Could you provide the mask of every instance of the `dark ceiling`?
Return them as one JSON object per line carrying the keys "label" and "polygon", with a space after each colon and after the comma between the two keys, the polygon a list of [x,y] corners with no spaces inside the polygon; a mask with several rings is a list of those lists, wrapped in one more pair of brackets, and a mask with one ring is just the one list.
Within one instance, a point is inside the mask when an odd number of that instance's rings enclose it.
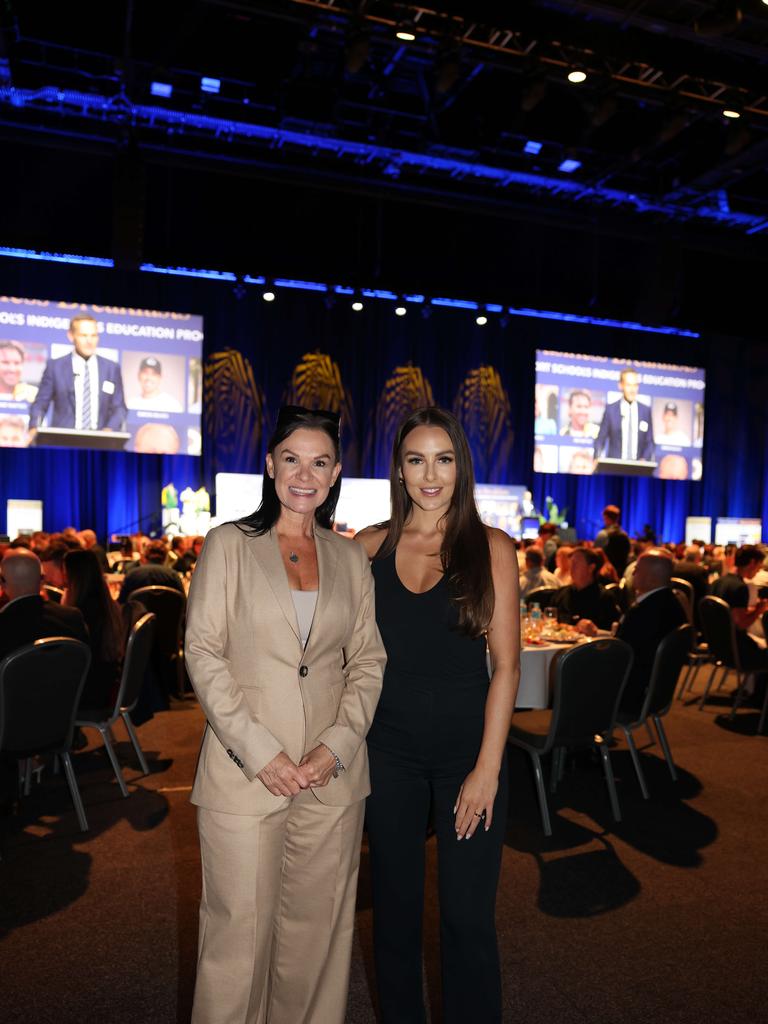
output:
{"label": "dark ceiling", "polygon": [[[669,245],[670,238],[707,252],[764,260],[768,231],[768,6],[760,0],[583,0],[519,0],[498,5],[471,0],[430,9],[385,1],[125,0],[91,5],[5,0],[0,31],[0,131],[6,141],[4,174],[42,194],[52,163],[29,155],[57,149],[67,190],[76,167],[86,208],[89,193],[118,196],[109,226],[84,232],[83,245],[123,247],[125,257],[173,258],[172,244],[155,229],[144,231],[144,215],[172,218],[174,205],[194,203],[206,224],[201,239],[215,230],[214,208],[231,218],[227,191],[241,202],[255,179],[269,183],[285,217],[287,190],[299,186],[294,208],[304,214],[323,193],[336,205],[356,197],[357,234],[379,200],[515,221],[518,242],[526,224]],[[42,239],[52,220],[18,233],[12,210],[6,218],[6,244]],[[243,224],[254,229],[275,211],[243,212]],[[218,92],[201,90],[202,78],[218,79]],[[567,81],[573,69],[587,74],[581,85]],[[398,41],[396,29],[411,29],[413,42]],[[170,95],[153,95],[152,82],[170,88]],[[222,196],[212,197],[212,182],[225,183]],[[205,258],[205,243],[188,258]],[[77,203],[69,215],[72,228],[78,220]]]}

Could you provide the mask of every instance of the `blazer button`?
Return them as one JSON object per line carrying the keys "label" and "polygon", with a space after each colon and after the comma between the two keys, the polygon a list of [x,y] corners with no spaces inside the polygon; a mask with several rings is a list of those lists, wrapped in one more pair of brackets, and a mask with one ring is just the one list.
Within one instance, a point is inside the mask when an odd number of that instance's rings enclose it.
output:
{"label": "blazer button", "polygon": [[299,670],[299,674],[302,678],[307,676],[308,674],[308,668],[306,665],[302,665]]}

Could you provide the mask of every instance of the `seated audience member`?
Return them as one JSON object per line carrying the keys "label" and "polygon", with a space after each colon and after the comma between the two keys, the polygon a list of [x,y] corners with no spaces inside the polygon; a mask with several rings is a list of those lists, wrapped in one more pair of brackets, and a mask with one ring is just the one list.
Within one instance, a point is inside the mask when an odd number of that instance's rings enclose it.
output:
{"label": "seated audience member", "polygon": [[204,541],[204,537],[200,536],[195,536],[192,541],[186,552],[177,561],[174,566],[175,570],[179,573],[184,574],[193,569],[200,554]]}
{"label": "seated audience member", "polygon": [[679,626],[687,623],[687,618],[681,605],[673,593],[670,584],[673,568],[672,558],[665,552],[657,548],[650,548],[638,557],[634,574],[634,589],[637,596],[636,602],[627,612],[619,624],[616,636],[629,644],[634,654],[633,664],[622,699],[621,708],[630,713],[639,713],[649,681],[657,648],[666,635]]}
{"label": "seated audience member", "polygon": [[151,541],[146,550],[146,554],[141,558],[141,564],[129,572],[122,583],[118,600],[121,604],[127,601],[133,592],[143,587],[156,585],[170,587],[179,591],[184,595],[184,589],[178,572],[165,566],[167,551],[164,541]]}
{"label": "seated audience member", "polygon": [[[751,580],[748,581],[749,595],[749,605],[755,605],[759,599],[759,594],[760,590],[768,590],[768,555],[762,566]],[[751,635],[761,639],[765,639],[765,634],[763,624],[762,617],[758,617],[748,630]],[[761,550],[765,552],[765,546],[761,546]]]}
{"label": "seated audience member", "polygon": [[125,537],[108,553],[107,559],[112,571],[125,571],[126,567],[126,563],[140,562],[140,555],[135,551],[133,542],[130,537]]}
{"label": "seated audience member", "polygon": [[698,606],[701,599],[706,596],[709,590],[709,574],[707,569],[702,563],[702,553],[701,548],[694,544],[685,548],[682,559],[675,560],[672,575],[678,578],[690,583],[693,588],[694,617],[697,626],[699,622],[698,613]]}
{"label": "seated audience member", "polygon": [[576,548],[571,558],[571,571],[572,583],[568,586],[560,588],[552,599],[551,606],[557,609],[559,621],[575,624],[577,629],[586,635],[596,635],[598,629],[610,630],[613,623],[620,618],[620,611],[612,596],[600,585],[597,575],[602,563],[602,558],[595,550],[587,548]]}
{"label": "seated audience member", "polygon": [[69,550],[79,550],[80,546],[71,541],[65,540],[62,535],[52,535],[48,546],[39,555],[42,566],[43,578],[43,583],[63,590],[66,585],[64,570],[64,559]]}
{"label": "seated audience member", "polygon": [[41,551],[46,549],[50,542],[50,534],[44,531],[35,531],[31,536],[31,547],[33,551],[39,555]]}
{"label": "seated audience member", "polygon": [[598,573],[599,582],[605,587],[610,583],[619,584],[619,577],[613,565],[608,559],[604,550],[600,548],[594,548],[601,560],[601,566]]}
{"label": "seated audience member", "polygon": [[612,563],[619,575],[623,574],[627,566],[629,559],[631,544],[629,537],[620,525],[621,511],[618,506],[609,504],[604,508],[602,513],[604,526],[598,533],[595,539],[595,546],[604,550],[608,560]]}
{"label": "seated audience member", "polygon": [[186,552],[188,544],[188,538],[185,536],[178,535],[171,537],[170,543],[170,549],[168,553],[169,562],[171,567],[175,568],[177,562]]}
{"label": "seated audience member", "polygon": [[554,523],[541,523],[538,532],[538,536],[534,542],[534,546],[542,551],[543,554],[544,564],[549,571],[554,571],[555,557],[558,548],[557,527]]}
{"label": "seated audience member", "polygon": [[525,570],[520,579],[520,595],[522,599],[532,591],[542,587],[558,587],[559,585],[555,575],[543,567],[543,553],[535,547],[529,547],[525,553]]}
{"label": "seated audience member", "polygon": [[109,566],[105,550],[98,544],[96,532],[88,528],[78,532],[78,539],[83,549],[92,551],[96,556],[102,573],[109,572]]}
{"label": "seated audience member", "polygon": [[558,586],[566,586],[571,584],[570,563],[574,548],[569,545],[562,545],[558,549],[555,557],[556,567],[554,573]]}
{"label": "seated audience member", "polygon": [[89,630],[92,661],[80,702],[80,708],[100,709],[108,707],[115,698],[124,650],[124,630],[120,609],[112,599],[96,555],[92,550],[69,551],[64,560],[66,589],[61,606],[79,609]]}
{"label": "seated audience member", "polygon": [[711,591],[712,595],[723,599],[731,608],[736,634],[736,640],[742,668],[749,670],[768,671],[768,650],[756,638],[749,634],[748,630],[768,609],[768,598],[758,600],[750,606],[748,582],[753,579],[761,568],[763,563],[763,554],[757,546],[745,545],[736,552],[734,563],[734,572],[723,575],[712,585]]}
{"label": "seated audience member", "polygon": [[0,565],[0,579],[7,602],[0,612],[0,660],[17,649],[44,637],[59,636],[70,637],[88,643],[88,632],[82,615],[76,608],[66,608],[43,599],[40,593],[42,574],[40,558],[25,548],[7,550]]}

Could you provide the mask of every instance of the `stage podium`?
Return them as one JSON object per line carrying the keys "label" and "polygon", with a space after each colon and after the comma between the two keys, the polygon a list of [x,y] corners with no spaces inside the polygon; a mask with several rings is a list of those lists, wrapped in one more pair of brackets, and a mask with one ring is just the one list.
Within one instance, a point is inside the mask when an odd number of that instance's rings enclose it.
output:
{"label": "stage podium", "polygon": [[652,476],[658,464],[656,461],[644,460],[628,460],[602,457],[596,462],[595,474],[635,476]]}
{"label": "stage podium", "polygon": [[100,430],[80,430],[64,428],[40,427],[36,432],[34,439],[30,442],[30,446],[41,447],[57,447],[94,449],[98,450],[115,451],[124,450],[125,446],[131,435],[127,432],[123,432]]}

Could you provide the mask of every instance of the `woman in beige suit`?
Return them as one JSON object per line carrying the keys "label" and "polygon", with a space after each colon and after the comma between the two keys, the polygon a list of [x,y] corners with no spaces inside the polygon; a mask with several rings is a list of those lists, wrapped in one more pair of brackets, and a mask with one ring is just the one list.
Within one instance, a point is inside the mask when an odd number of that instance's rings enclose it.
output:
{"label": "woman in beige suit", "polygon": [[370,789],[365,738],[380,694],[385,656],[375,621],[372,578],[363,549],[330,530],[340,487],[338,416],[289,406],[282,410],[268,448],[262,503],[253,515],[209,532],[191,585],[186,634],[186,665],[207,720],[192,796],[198,811],[203,876],[198,967],[192,1024],[342,1024],[345,1014],[364,800]]}

